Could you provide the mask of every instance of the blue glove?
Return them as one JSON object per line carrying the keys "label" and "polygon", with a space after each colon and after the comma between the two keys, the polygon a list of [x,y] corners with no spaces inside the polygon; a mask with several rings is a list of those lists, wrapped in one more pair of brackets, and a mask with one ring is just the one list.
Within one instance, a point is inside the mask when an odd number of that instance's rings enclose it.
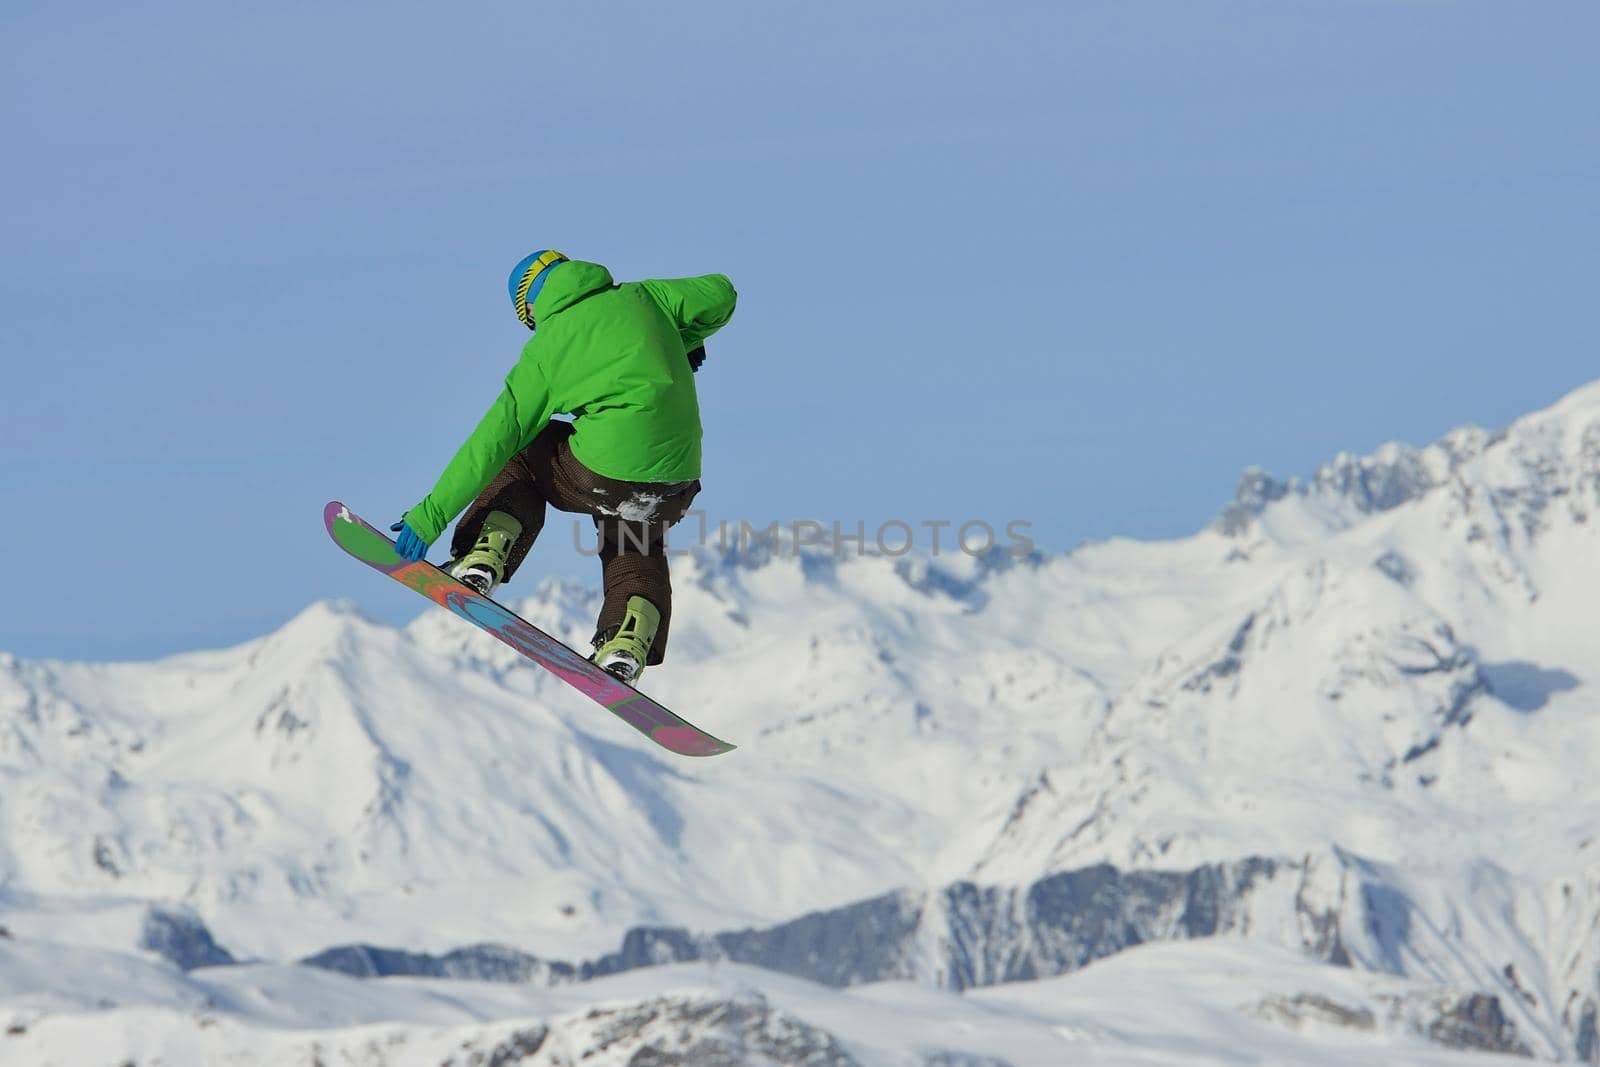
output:
{"label": "blue glove", "polygon": [[403,558],[413,562],[424,560],[429,549],[429,543],[421,539],[409,523],[402,520],[391,525],[390,530],[400,534],[396,544],[396,551]]}

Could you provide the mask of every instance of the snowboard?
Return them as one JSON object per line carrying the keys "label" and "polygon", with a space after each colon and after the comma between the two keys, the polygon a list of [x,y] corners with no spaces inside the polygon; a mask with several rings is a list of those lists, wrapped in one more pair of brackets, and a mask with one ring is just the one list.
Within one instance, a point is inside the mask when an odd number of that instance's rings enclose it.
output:
{"label": "snowboard", "polygon": [[427,561],[410,562],[399,556],[391,539],[336,500],[325,505],[324,522],[331,538],[350,555],[405,585],[490,634],[577,689],[662,747],[684,756],[710,756],[728,752],[737,747],[699,729],[490,598],[484,596]]}

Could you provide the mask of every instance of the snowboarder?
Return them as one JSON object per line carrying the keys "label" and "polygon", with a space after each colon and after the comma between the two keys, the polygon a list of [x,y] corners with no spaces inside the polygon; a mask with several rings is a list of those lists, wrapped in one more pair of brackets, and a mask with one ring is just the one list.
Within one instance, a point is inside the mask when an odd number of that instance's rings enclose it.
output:
{"label": "snowboarder", "polygon": [[[519,318],[533,333],[490,410],[444,470],[432,491],[390,528],[398,532],[397,549],[407,559],[420,560],[456,515],[467,507],[452,537],[449,572],[486,595],[514,574],[543,527],[546,508],[594,516],[603,571],[604,599],[593,640],[595,663],[630,684],[664,656],[672,606],[665,531],[683,518],[700,488],[701,428],[693,375],[705,359],[704,341],[731,319],[737,294],[724,274],[616,284],[606,267],[542,249],[519,262],[509,278],[510,297]],[[573,421],[552,420],[556,413],[570,414]]]}

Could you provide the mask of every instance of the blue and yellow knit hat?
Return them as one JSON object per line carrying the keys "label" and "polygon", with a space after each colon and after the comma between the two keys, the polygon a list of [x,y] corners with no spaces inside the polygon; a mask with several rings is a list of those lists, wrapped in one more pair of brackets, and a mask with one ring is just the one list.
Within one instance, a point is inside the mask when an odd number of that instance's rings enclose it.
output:
{"label": "blue and yellow knit hat", "polygon": [[510,274],[509,283],[510,295],[519,319],[530,329],[535,328],[532,311],[532,306],[551,268],[560,263],[568,261],[568,257],[559,252],[551,250],[540,250],[521,260]]}

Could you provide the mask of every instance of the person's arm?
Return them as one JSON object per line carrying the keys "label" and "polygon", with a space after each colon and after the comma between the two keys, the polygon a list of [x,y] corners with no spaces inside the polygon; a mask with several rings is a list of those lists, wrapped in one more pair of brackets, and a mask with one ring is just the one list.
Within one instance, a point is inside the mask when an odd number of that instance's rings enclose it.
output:
{"label": "person's arm", "polygon": [[550,417],[548,386],[536,362],[524,359],[514,367],[497,399],[444,470],[432,491],[402,518],[425,543],[431,544],[501,470],[504,466],[544,428]]}
{"label": "person's arm", "polygon": [[710,274],[691,278],[647,280],[641,283],[661,308],[676,323],[686,351],[702,347],[705,341],[731,319],[737,302],[737,293],[728,277],[722,274]]}

